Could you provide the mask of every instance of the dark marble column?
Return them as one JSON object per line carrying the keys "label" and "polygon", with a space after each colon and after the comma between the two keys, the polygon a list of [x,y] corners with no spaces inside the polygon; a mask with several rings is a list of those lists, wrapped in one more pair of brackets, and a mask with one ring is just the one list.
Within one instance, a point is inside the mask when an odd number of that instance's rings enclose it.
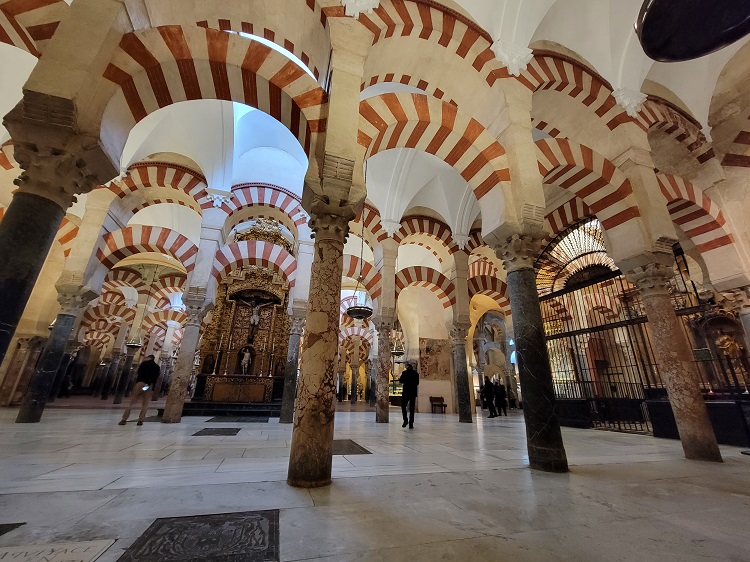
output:
{"label": "dark marble column", "polygon": [[533,267],[534,261],[541,249],[541,236],[513,235],[495,249],[503,261],[507,276],[507,284],[511,307],[523,401],[530,468],[551,472],[567,472],[568,466],[559,423],[555,411],[555,397],[553,383],[536,284],[536,276]]}
{"label": "dark marble column", "polygon": [[29,356],[31,338],[20,338],[17,342],[17,349],[0,387],[0,406],[9,406],[18,383],[19,378],[27,363]]}
{"label": "dark marble column", "polygon": [[62,361],[69,340],[86,304],[95,296],[90,291],[77,289],[59,290],[58,299],[62,307],[55,321],[51,332],[25,394],[18,414],[15,423],[36,423],[40,421],[58,370]]}
{"label": "dark marble column", "polygon": [[105,358],[97,368],[98,372],[96,383],[96,389],[94,395],[95,398],[101,397],[106,383],[106,377],[111,361],[109,358]]}
{"label": "dark marble column", "polygon": [[332,457],[332,447],[334,427],[336,376],[341,289],[343,248],[349,229],[349,221],[356,216],[352,207],[337,207],[319,200],[312,205],[310,226],[314,234],[314,259],[310,273],[309,302],[305,326],[305,337],[302,350],[301,373],[299,378],[287,481],[289,485],[308,488],[325,486],[331,483]]}
{"label": "dark marble column", "polygon": [[[668,290],[670,282],[674,275],[671,255],[666,254],[662,258],[627,273],[627,279],[638,288],[653,337],[653,352],[672,407],[685,457],[690,459],[722,462],[722,458],[699,384],[699,377],[693,360],[691,348],[674,310]],[[524,399],[527,394],[524,387]]]}
{"label": "dark marble column", "polygon": [[138,349],[137,347],[126,347],[126,353],[125,360],[118,378],[113,404],[120,404],[123,402],[128,385],[130,381],[134,357]]}
{"label": "dark marble column", "polygon": [[280,417],[280,423],[286,424],[293,423],[297,380],[301,339],[304,329],[305,317],[293,315],[291,318],[291,323],[288,352],[284,380],[284,387]]}
{"label": "dark marble column", "polygon": [[369,399],[369,405],[375,408],[377,401],[377,366],[379,362],[377,355],[375,356],[371,356],[369,363],[370,363],[369,372],[369,382],[370,386]]}
{"label": "dark marble column", "polygon": [[105,374],[105,381],[102,389],[101,398],[103,400],[108,400],[113,387],[121,358],[121,352],[114,349],[111,353],[111,359]]}
{"label": "dark marble column", "polygon": [[42,267],[57,233],[65,212],[59,204],[41,196],[19,191],[15,194],[0,223],[0,300],[3,304],[0,308],[0,364],[4,358]]}
{"label": "dark marble column", "polygon": [[352,378],[350,398],[350,404],[357,404],[358,378],[361,364],[360,357],[360,337],[354,337],[355,345],[350,362],[350,366],[352,373]]}
{"label": "dark marble column", "polygon": [[472,423],[472,412],[470,391],[469,376],[467,365],[465,346],[469,327],[468,325],[456,323],[450,330],[450,337],[451,339],[455,390],[459,416],[459,422],[468,423]]}
{"label": "dark marble column", "polygon": [[190,291],[195,292],[197,296],[192,299],[185,300],[187,317],[184,332],[175,366],[172,375],[162,421],[164,423],[180,423],[189,384],[193,374],[195,359],[195,355],[200,339],[201,322],[210,309],[205,300],[205,289],[191,287]]}
{"label": "dark marble column", "polygon": [[389,395],[389,375],[392,365],[392,361],[390,335],[393,325],[392,319],[381,319],[377,327],[378,331],[378,355],[376,360],[377,364],[376,395],[376,423],[389,423],[390,398]]}
{"label": "dark marble column", "polygon": [[[54,378],[47,401],[47,403],[54,403],[61,391],[64,380],[71,363],[71,353],[65,352],[63,355]],[[65,347],[69,347],[69,345]]]}

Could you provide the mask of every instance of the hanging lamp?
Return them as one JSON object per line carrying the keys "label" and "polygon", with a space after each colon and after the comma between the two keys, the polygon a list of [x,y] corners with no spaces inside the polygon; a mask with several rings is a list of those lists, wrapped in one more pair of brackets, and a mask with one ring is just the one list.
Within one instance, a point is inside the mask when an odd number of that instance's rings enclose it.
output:
{"label": "hanging lamp", "polygon": [[356,285],[354,291],[355,298],[350,306],[346,309],[346,314],[356,320],[364,320],[369,318],[373,315],[373,310],[370,297],[363,284],[363,270],[364,226],[361,233],[361,244],[359,262],[359,272]]}

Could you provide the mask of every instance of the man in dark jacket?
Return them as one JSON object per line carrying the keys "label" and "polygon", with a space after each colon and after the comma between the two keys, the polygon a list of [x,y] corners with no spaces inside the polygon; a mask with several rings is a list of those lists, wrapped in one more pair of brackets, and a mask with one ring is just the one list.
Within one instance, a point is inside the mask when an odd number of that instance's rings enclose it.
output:
{"label": "man in dark jacket", "polygon": [[[401,402],[403,418],[403,423],[402,427],[406,427],[408,423],[410,429],[413,428],[415,406],[417,395],[417,391],[419,383],[419,373],[413,368],[411,364],[407,364],[407,366],[400,377],[399,382],[403,385],[402,390],[402,398]],[[407,420],[407,404],[409,404],[409,416]]]}
{"label": "man in dark jacket", "polygon": [[142,426],[150,402],[153,389],[160,374],[160,367],[155,361],[155,355],[149,355],[146,361],[144,361],[139,365],[137,378],[130,400],[121,420],[118,425],[126,425],[131,410],[138,400],[141,400],[141,407],[137,425]]}

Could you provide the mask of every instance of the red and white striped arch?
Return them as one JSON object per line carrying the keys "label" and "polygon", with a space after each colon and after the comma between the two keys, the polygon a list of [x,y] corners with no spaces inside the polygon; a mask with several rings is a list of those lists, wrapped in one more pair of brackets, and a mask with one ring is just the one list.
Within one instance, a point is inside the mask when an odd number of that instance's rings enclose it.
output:
{"label": "red and white striped arch", "polygon": [[23,50],[37,57],[41,55],[48,40],[52,37],[65,14],[68,9],[68,4],[63,0],[5,0],[0,3],[0,43],[5,43]]}
{"label": "red and white striped arch", "polygon": [[130,308],[124,303],[100,303],[93,307],[90,307],[84,312],[81,323],[82,327],[87,327],[99,320],[103,320],[112,321],[115,326],[114,320],[118,319],[129,324],[133,322],[135,318],[136,312],[134,308]]}
{"label": "red and white striped arch", "polygon": [[544,183],[554,185],[570,191],[585,202],[592,213],[596,214],[604,229],[610,231],[640,217],[640,211],[634,199],[631,185],[628,179],[612,162],[585,146],[566,139],[543,139],[535,142],[538,149],[539,167]]}
{"label": "red and white striped arch", "polygon": [[92,347],[102,350],[116,337],[113,334],[101,332],[87,332],[84,336],[82,344],[85,346]]}
{"label": "red and white striped arch", "polygon": [[109,290],[101,294],[98,300],[98,304],[109,304],[122,305],[126,304],[126,299],[120,291],[114,290]]}
{"label": "red and white striped arch", "polygon": [[361,13],[358,19],[360,23],[373,33],[373,46],[390,38],[408,37],[413,36],[425,41],[435,49],[445,48],[467,62],[467,69],[478,72],[487,83],[494,82],[493,76],[508,75],[507,70],[498,62],[491,49],[492,37],[472,21],[457,12],[431,2],[408,0],[381,0],[379,6],[370,14]]}
{"label": "red and white striped arch", "polygon": [[13,170],[13,169],[18,167],[14,157],[14,148],[12,140],[8,140],[0,146],[0,168],[7,171]]}
{"label": "red and white striped arch", "polygon": [[438,242],[444,251],[438,251],[430,244],[426,244],[418,243],[431,250],[441,263],[445,260],[443,258],[445,251],[451,256],[460,249],[453,240],[451,229],[445,224],[432,218],[423,216],[412,216],[403,219],[401,222],[401,228],[394,234],[393,239],[400,244],[407,243],[410,237],[422,235],[429,237]]}
{"label": "red and white striped arch", "polygon": [[721,210],[702,190],[680,177],[666,174],[657,174],[657,179],[662,193],[667,201],[667,206],[672,219],[693,242],[701,253],[708,252],[717,248],[734,244],[734,239],[726,226],[726,220]]}
{"label": "red and white striped arch", "polygon": [[168,254],[178,260],[189,273],[194,268],[198,250],[197,246],[184,236],[168,228],[142,225],[135,225],[108,233],[104,237],[96,251],[97,260],[110,269],[124,258],[144,252],[155,252]]}
{"label": "red and white striped arch", "polygon": [[139,272],[125,267],[121,267],[110,271],[107,275],[102,286],[102,295],[112,292],[122,295],[117,289],[121,287],[130,287],[139,292],[143,291],[146,287],[145,282]]}
{"label": "red and white striped arch", "polygon": [[195,201],[199,213],[204,209],[211,208],[213,204],[208,195],[206,178],[201,174],[184,166],[169,163],[153,162],[140,162],[130,166],[126,177],[122,180],[109,183],[108,188],[122,198],[127,196],[144,188],[162,188],[173,189],[184,193]]}
{"label": "red and white striped arch", "polygon": [[563,136],[564,137],[561,133],[561,131],[554,126],[542,120],[537,119],[532,117],[532,124],[534,128],[547,134],[551,137],[556,138]]}
{"label": "red and white striped arch", "polygon": [[654,128],[662,131],[684,145],[699,162],[703,163],[715,156],[713,148],[706,138],[699,125],[681,111],[664,100],[650,96],[643,104],[638,115],[638,124],[646,130]]}
{"label": "red and white striped arch", "polygon": [[[576,61],[559,54],[537,50],[527,66],[516,79],[522,83],[533,92],[544,90],[552,90],[571,97],[591,110],[612,130],[623,123],[634,121],[616,101],[612,94],[613,90],[610,84],[595,72]],[[505,72],[498,73],[490,83],[492,85],[495,79],[508,77]]]}
{"label": "red and white striped arch", "polygon": [[365,234],[365,241],[372,249],[379,243],[388,238],[387,232],[383,229],[380,216],[379,211],[369,204],[365,203],[358,216],[352,222],[358,225],[361,224]]}
{"label": "red and white striped arch", "polygon": [[372,343],[373,339],[372,332],[369,330],[362,327],[349,327],[339,332],[339,342],[340,344],[348,338],[355,336],[360,337],[368,343]]}
{"label": "red and white striped arch", "polygon": [[196,22],[199,27],[215,29],[223,31],[229,31],[240,32],[261,37],[282,47],[299,58],[304,65],[308,67],[315,77],[316,80],[320,80],[320,72],[318,66],[312,62],[311,57],[299,46],[297,46],[291,41],[282,37],[273,30],[256,25],[251,22],[228,18],[230,19],[209,19]]}
{"label": "red and white striped arch", "polygon": [[456,292],[454,284],[440,272],[432,268],[421,266],[414,266],[400,270],[396,275],[396,300],[402,290],[408,287],[424,287],[435,293],[441,302],[444,308],[449,308],[456,304]]}
{"label": "red and white striped arch", "polygon": [[396,148],[410,148],[433,154],[454,168],[471,186],[476,197],[480,199],[503,181],[511,181],[504,148],[485,129],[479,122],[460,113],[455,106],[421,94],[387,93],[360,101],[360,117],[359,144],[366,149],[366,159],[380,152]]}
{"label": "red and white striped arch", "polygon": [[327,96],[314,79],[293,62],[280,53],[261,43],[218,30],[198,27],[162,26],[124,35],[118,49],[104,73],[105,78],[118,85],[119,89],[111,103],[121,107],[118,113],[132,116],[131,127],[154,111],[180,101],[200,99],[216,99],[244,103],[267,113],[282,123],[293,133],[309,156],[316,133],[325,131],[324,107],[327,103]]}
{"label": "red and white striped arch", "polygon": [[[164,347],[167,330],[165,327],[156,325],[147,336],[146,345],[148,347],[151,338],[156,338],[155,351],[160,351]],[[173,348],[179,345],[184,334],[184,328],[179,328],[174,331],[172,338],[171,345]]]}
{"label": "red and white striped arch", "polygon": [[71,252],[73,243],[79,231],[79,226],[74,223],[66,217],[64,217],[56,236],[56,240],[62,247],[64,255],[67,258]]}
{"label": "red and white striped arch", "polygon": [[291,227],[290,231],[296,234],[296,227],[307,223],[307,216],[302,208],[300,199],[292,193],[280,187],[274,185],[261,183],[246,183],[232,187],[232,197],[226,205],[229,210],[225,231],[229,232],[238,224],[250,218],[277,218],[264,215],[263,207],[277,209],[287,217]]}
{"label": "red and white striped arch", "polygon": [[269,242],[252,240],[229,243],[218,250],[213,263],[212,276],[218,281],[224,279],[232,270],[247,266],[257,266],[269,269],[281,275],[293,287],[295,282],[297,262],[295,258],[283,248]]}
{"label": "red and white striped arch", "polygon": [[605,320],[610,321],[616,320],[620,315],[620,304],[619,299],[606,294],[595,292],[597,293],[588,293],[584,295],[584,301],[586,305],[587,313],[596,312],[600,314]]}
{"label": "red and white striped arch", "polygon": [[470,263],[468,269],[468,279],[479,276],[486,276],[497,277],[498,273],[498,269],[494,263],[484,256],[482,256]]}
{"label": "red and white striped arch", "polygon": [[174,293],[183,292],[187,277],[185,274],[175,272],[160,277],[153,289],[151,294],[153,298],[157,300],[165,298]]}
{"label": "red and white striped arch", "polygon": [[546,216],[546,220],[551,233],[551,239],[567,228],[577,223],[582,219],[590,216],[593,214],[585,202],[575,196],[561,205]]}
{"label": "red and white striped arch", "polygon": [[569,311],[566,303],[564,297],[556,297],[551,299],[545,300],[540,303],[542,310],[548,307],[549,309],[549,314],[545,313],[543,317],[553,317],[550,319],[557,321],[571,321],[572,317]]}
{"label": "red and white striped arch", "polygon": [[507,287],[506,283],[496,277],[487,275],[481,275],[472,277],[468,280],[468,287],[470,299],[477,295],[484,295],[493,299],[500,307],[502,311],[506,316],[511,314],[510,302],[507,293]]}
{"label": "red and white striped arch", "polygon": [[[341,354],[351,356],[354,352],[356,345],[353,337],[349,336],[340,343],[340,348],[343,353]],[[369,359],[370,349],[371,343],[365,340],[362,340],[359,347],[359,359],[361,364]]]}
{"label": "red and white striped arch", "polygon": [[465,246],[464,251],[470,253],[479,247],[486,245],[483,240],[480,229],[475,229],[470,232],[469,240]]}
{"label": "red and white striped arch", "polygon": [[87,333],[93,333],[98,332],[114,334],[118,331],[119,325],[110,321],[109,319],[100,319],[94,321],[87,325]]}
{"label": "red and white striped arch", "polygon": [[155,326],[166,325],[166,322],[171,321],[177,322],[182,325],[186,322],[187,316],[185,312],[177,310],[167,309],[152,312],[145,317],[141,326],[145,333],[150,333]]}
{"label": "red and white striped arch", "polygon": [[404,74],[398,76],[394,73],[385,73],[385,74],[373,76],[368,80],[361,84],[361,91],[363,91],[368,87],[381,83],[397,83],[412,86],[423,91],[427,94],[438,99],[445,101],[457,107],[459,105],[452,99],[444,100],[445,92],[439,88],[433,87],[423,79]]}
{"label": "red and white striped arch", "polygon": [[362,283],[372,299],[376,299],[381,295],[382,287],[382,279],[381,275],[372,264],[361,260],[356,256],[345,254],[343,257],[343,277],[347,277],[352,279],[357,280],[360,274],[360,267],[363,278]]}

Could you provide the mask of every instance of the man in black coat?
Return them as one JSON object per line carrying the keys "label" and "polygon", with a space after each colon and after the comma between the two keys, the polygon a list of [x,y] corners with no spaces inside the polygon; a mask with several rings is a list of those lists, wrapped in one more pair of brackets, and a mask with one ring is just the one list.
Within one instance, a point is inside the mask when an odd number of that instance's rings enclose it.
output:
{"label": "man in black coat", "polygon": [[153,389],[160,374],[160,367],[155,361],[155,355],[149,355],[146,361],[142,362],[138,368],[138,375],[130,400],[121,420],[118,425],[126,425],[131,410],[136,402],[140,399],[142,402],[137,425],[142,426],[150,402]]}
{"label": "man in black coat", "polygon": [[[401,402],[403,418],[403,423],[402,427],[407,427],[407,422],[411,430],[413,427],[415,406],[417,395],[417,391],[419,383],[419,373],[413,368],[411,364],[407,364],[407,366],[400,377],[399,382],[403,385],[402,390],[402,398]],[[409,404],[409,416],[407,420],[407,404]]]}

